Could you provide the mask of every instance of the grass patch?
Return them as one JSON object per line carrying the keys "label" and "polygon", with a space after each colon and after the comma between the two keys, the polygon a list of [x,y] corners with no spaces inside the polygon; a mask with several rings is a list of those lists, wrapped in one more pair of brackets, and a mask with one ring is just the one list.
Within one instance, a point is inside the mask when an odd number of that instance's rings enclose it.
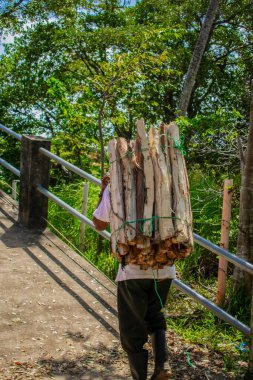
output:
{"label": "grass patch", "polygon": [[[217,317],[198,303],[174,287],[171,288],[166,309],[167,319],[167,326],[180,336],[187,342],[199,345],[205,347],[209,351],[216,352],[223,360],[224,370],[233,372],[236,377],[241,371],[245,372],[247,367],[247,363],[249,359],[249,340],[239,331]],[[210,279],[206,282],[205,286],[194,283],[194,285],[189,284],[196,291],[215,303],[216,288],[216,280],[211,281]],[[237,316],[239,320],[241,316]]]}

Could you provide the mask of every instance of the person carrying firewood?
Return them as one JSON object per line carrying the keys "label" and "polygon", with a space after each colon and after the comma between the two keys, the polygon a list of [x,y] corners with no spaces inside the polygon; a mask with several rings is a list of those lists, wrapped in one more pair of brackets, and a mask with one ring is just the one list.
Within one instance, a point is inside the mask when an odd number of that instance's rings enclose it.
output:
{"label": "person carrying firewood", "polygon": [[[148,356],[148,351],[144,349],[144,345],[148,340],[150,334],[154,359],[154,371],[150,380],[163,380],[171,378],[171,369],[168,363],[168,355],[165,332],[166,330],[166,321],[162,309],[166,302],[172,280],[176,277],[174,265],[170,266],[164,266],[160,269],[147,268],[141,270],[140,266],[130,263],[124,265],[120,264],[118,270],[116,279],[117,285],[117,301],[119,324],[120,338],[122,347],[128,356],[129,364],[133,380],[147,380]],[[110,196],[111,196],[108,184],[110,180],[109,176],[105,176],[102,180],[99,204],[93,214],[93,222],[97,230],[104,230],[110,222],[111,201]]]}

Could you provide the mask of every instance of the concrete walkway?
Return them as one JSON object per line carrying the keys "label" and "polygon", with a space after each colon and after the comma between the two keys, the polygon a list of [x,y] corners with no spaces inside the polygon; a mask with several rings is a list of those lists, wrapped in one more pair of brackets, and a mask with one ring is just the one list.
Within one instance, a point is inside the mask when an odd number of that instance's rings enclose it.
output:
{"label": "concrete walkway", "polygon": [[85,260],[81,258],[48,230],[41,234],[21,228],[17,223],[17,209],[9,197],[0,194],[0,304],[0,353],[1,379],[28,379],[32,378],[47,379],[127,379],[129,375],[125,357],[119,346],[119,340],[116,306],[116,286]]}

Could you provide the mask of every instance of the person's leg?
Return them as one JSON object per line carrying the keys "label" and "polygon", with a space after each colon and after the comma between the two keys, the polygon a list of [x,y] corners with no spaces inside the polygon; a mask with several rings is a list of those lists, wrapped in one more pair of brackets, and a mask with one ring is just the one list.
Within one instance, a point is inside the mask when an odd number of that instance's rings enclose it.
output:
{"label": "person's leg", "polygon": [[169,291],[172,281],[171,279],[165,279],[161,280],[150,280],[150,288],[148,300],[148,306],[147,310],[146,319],[148,327],[148,333],[151,334],[155,331],[161,329],[166,331],[166,323],[162,309],[166,304],[167,299]]}
{"label": "person's leg", "polygon": [[148,325],[148,329],[151,336],[151,341],[152,345],[155,364],[155,368],[151,380],[164,380],[170,378],[170,373],[169,366],[165,370],[165,364],[168,359],[167,347],[165,334],[166,328],[166,323],[162,309],[166,302],[171,284],[172,281],[169,279],[164,279],[166,280],[154,281],[152,283],[149,298],[149,304],[146,318]]}
{"label": "person's leg", "polygon": [[157,330],[151,334],[151,340],[152,346],[155,365],[153,374],[150,380],[166,380],[170,378],[172,374],[172,371],[170,366],[168,362],[168,353],[166,339],[165,330],[161,329],[162,330]]}
{"label": "person's leg", "polygon": [[120,336],[122,348],[127,352],[132,376],[134,380],[146,380],[147,376],[147,370],[148,352],[143,347],[148,338],[148,331],[145,319],[148,307],[148,290],[149,281],[144,279],[132,280],[122,281],[118,283],[118,312]]}

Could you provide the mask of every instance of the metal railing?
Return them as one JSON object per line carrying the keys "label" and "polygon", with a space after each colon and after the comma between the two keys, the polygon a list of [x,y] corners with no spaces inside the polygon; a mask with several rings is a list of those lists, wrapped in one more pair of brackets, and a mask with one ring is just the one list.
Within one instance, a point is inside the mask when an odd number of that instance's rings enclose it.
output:
{"label": "metal railing", "polygon": [[10,129],[6,127],[0,123],[0,130],[4,131],[5,132],[10,135],[11,135],[20,141],[21,141],[22,137],[23,136]]}
{"label": "metal railing", "polygon": [[20,170],[16,168],[3,159],[1,157],[0,160],[0,164],[13,173],[17,176],[20,177]]}
{"label": "metal railing", "polygon": [[[201,295],[185,284],[177,279],[173,279],[173,284],[174,286],[194,299],[221,319],[229,323],[248,337],[250,336],[251,332],[250,328]],[[200,236],[194,233],[194,241],[198,244],[216,254],[219,256],[223,256],[228,261],[239,267],[253,276],[253,265],[250,263],[223,249]],[[49,191],[39,184],[37,190],[42,194],[47,197],[81,221],[85,223],[94,230],[105,238],[110,240],[110,233],[106,231],[97,231],[92,221]],[[40,153],[54,160],[75,173],[99,186],[102,182],[95,177],[56,155],[43,148],[39,148]],[[19,176],[20,174],[19,170],[15,168],[2,159],[0,159],[0,163],[15,174]],[[21,136],[0,124],[0,130],[8,133],[21,141]]]}
{"label": "metal railing", "polygon": [[43,148],[40,148],[39,151],[44,155],[50,158],[64,166],[66,168],[75,173],[81,177],[86,179],[91,182],[92,182],[96,185],[100,186],[101,185],[101,181],[95,177],[79,168],[65,160],[47,150]]}
{"label": "metal railing", "polygon": [[[67,211],[75,217],[81,221],[85,223],[90,227],[97,232],[98,232],[95,228],[95,227],[92,221],[90,220],[84,215],[69,205],[49,191],[40,185],[37,188],[39,192],[54,202]],[[110,233],[106,231],[99,231],[100,235],[109,240],[110,240]]]}

